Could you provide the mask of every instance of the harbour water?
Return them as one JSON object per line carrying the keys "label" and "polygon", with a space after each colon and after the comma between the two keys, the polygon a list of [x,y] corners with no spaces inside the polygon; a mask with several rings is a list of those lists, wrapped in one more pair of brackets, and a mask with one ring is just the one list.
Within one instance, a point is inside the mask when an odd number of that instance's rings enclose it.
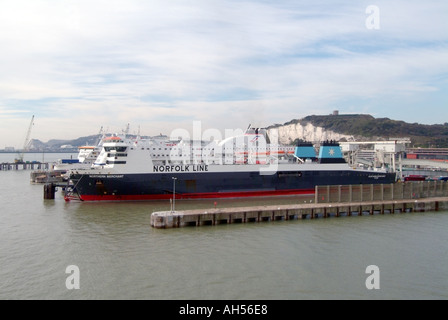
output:
{"label": "harbour water", "polygon": [[[169,210],[170,203],[166,201],[122,203],[95,203],[65,202],[59,189],[54,200],[43,200],[43,186],[29,183],[29,171],[6,171],[0,174],[0,299],[103,299],[194,300],[280,300],[329,299],[448,299],[448,212],[431,212],[357,216],[308,220],[297,220],[168,229],[155,229],[150,227],[150,216],[153,211]],[[290,197],[278,199],[217,200],[216,206],[257,205],[308,201],[307,197]],[[188,209],[215,206],[214,200],[200,201],[176,201],[176,209]],[[367,289],[366,281],[370,274],[365,271],[371,264],[379,268],[379,289]],[[79,289],[69,289],[66,284],[72,273],[65,271],[69,265],[79,268]],[[45,161],[50,161],[71,155],[45,154]],[[0,154],[0,161],[13,161],[14,155]],[[42,155],[35,155],[35,160],[42,161]]]}

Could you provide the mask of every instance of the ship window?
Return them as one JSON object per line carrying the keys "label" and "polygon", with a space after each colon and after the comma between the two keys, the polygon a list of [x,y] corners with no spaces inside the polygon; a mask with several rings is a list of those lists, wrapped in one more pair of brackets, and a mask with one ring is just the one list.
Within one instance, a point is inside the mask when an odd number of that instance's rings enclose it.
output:
{"label": "ship window", "polygon": [[127,148],[128,147],[122,146],[116,146],[112,147],[104,147],[105,151],[107,152],[114,151],[121,152],[125,152]]}
{"label": "ship window", "polygon": [[126,161],[111,161],[107,160],[106,163],[107,164],[126,164]]}

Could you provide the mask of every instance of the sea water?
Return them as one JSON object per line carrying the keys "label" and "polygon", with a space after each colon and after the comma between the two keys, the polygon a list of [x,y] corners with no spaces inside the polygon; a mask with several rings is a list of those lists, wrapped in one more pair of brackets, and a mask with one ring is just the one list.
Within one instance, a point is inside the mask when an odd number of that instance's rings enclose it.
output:
{"label": "sea water", "polygon": [[[0,171],[0,299],[93,299],[204,300],[293,300],[316,299],[448,299],[448,211],[373,215],[207,226],[172,229],[155,229],[150,226],[151,212],[170,209],[170,201],[111,203],[65,202],[61,190],[57,190],[55,200],[43,200],[43,185],[29,183],[30,171]],[[235,200],[176,201],[176,210],[184,209],[302,202],[308,199],[301,197]],[[47,161],[59,155],[46,154]]]}

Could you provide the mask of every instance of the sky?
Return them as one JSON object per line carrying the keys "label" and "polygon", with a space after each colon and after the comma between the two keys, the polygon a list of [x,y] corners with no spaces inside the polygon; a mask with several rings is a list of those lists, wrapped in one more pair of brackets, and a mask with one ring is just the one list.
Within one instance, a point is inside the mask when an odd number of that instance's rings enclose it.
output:
{"label": "sky", "polygon": [[188,0],[0,0],[0,149],[7,147],[22,148],[31,119],[35,115],[30,137],[45,142],[51,139],[73,139],[98,133],[102,129],[109,132],[121,132],[129,124],[129,132],[145,135],[167,134],[179,128],[191,130],[194,122],[200,121],[202,130],[210,128],[220,130],[245,128],[249,125],[263,127],[313,115],[325,115],[337,110],[342,114],[362,113],[414,123],[437,124],[448,122],[448,0],[383,0],[356,1],[288,0]]}

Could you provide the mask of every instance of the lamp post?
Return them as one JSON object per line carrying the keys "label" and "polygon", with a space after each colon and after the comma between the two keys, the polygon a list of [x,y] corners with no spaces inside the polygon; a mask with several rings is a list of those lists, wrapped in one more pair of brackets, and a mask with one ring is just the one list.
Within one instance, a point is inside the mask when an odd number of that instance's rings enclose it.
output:
{"label": "lamp post", "polygon": [[172,212],[176,211],[175,210],[175,186],[177,178],[173,177],[172,176],[173,182],[173,201]]}

